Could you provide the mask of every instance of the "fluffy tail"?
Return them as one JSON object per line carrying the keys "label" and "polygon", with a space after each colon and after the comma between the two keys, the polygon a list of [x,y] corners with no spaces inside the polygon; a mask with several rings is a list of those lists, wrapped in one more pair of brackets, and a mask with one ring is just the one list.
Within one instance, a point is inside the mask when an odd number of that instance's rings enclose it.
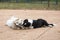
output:
{"label": "fluffy tail", "polygon": [[53,24],[48,24],[49,27],[53,27],[55,25]]}

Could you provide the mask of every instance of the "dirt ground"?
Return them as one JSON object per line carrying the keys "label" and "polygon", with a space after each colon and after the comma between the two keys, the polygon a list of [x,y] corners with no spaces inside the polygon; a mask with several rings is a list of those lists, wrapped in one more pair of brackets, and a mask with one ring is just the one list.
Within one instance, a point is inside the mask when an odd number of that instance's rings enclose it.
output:
{"label": "dirt ground", "polygon": [[[55,9],[55,11],[51,10],[53,11],[49,10],[0,10],[0,40],[60,40],[60,11],[56,11]],[[10,16],[14,16],[24,19],[28,18],[29,19],[36,19],[41,18],[46,20],[50,23],[52,23],[56,25],[52,28],[46,27],[34,29],[22,30],[14,30],[5,25],[6,20],[9,19]]]}

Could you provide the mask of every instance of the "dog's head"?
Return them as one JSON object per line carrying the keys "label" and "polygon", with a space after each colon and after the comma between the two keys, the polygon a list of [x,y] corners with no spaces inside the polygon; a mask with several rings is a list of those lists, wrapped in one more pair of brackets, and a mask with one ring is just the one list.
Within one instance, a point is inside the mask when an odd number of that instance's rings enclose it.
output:
{"label": "dog's head", "polygon": [[25,19],[23,25],[23,26],[28,27],[31,25],[31,24],[28,19]]}

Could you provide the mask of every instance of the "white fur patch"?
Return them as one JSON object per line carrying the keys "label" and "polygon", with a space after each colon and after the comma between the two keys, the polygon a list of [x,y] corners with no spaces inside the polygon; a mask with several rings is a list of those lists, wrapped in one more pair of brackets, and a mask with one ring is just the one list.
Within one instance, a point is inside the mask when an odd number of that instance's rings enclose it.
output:
{"label": "white fur patch", "polygon": [[13,16],[7,20],[6,25],[10,27],[12,27],[14,23],[14,21],[18,19],[17,17]]}
{"label": "white fur patch", "polygon": [[55,26],[56,26],[56,24],[52,24]]}
{"label": "white fur patch", "polygon": [[28,27],[31,29],[33,29],[33,26]]}
{"label": "white fur patch", "polygon": [[33,20],[32,19],[28,19],[28,23],[29,21],[31,23],[30,28],[32,28],[34,27],[31,27],[33,22]]}
{"label": "white fur patch", "polygon": [[52,25],[49,25],[49,27],[52,27]]}
{"label": "white fur patch", "polygon": [[[49,25],[49,27],[54,27],[51,25]],[[52,24],[55,26],[56,26],[56,24]]]}
{"label": "white fur patch", "polygon": [[32,25],[33,21],[32,19],[28,19],[28,23],[29,21]]}

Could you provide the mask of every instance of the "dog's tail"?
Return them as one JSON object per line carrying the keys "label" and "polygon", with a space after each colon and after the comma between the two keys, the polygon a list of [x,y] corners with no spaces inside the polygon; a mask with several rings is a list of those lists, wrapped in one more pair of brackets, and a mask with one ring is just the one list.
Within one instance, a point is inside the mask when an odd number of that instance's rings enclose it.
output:
{"label": "dog's tail", "polygon": [[52,27],[56,25],[57,24],[48,24],[49,27]]}

